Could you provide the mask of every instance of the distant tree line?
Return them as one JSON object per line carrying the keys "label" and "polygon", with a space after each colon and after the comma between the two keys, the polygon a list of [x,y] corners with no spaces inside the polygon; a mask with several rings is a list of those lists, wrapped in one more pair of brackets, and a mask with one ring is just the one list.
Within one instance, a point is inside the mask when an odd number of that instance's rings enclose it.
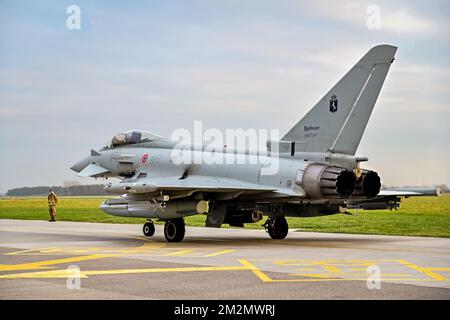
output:
{"label": "distant tree line", "polygon": [[104,185],[76,185],[72,186],[50,186],[24,187],[11,189],[6,192],[5,196],[11,197],[34,196],[38,196],[47,195],[50,188],[59,196],[94,196],[109,195],[104,190]]}

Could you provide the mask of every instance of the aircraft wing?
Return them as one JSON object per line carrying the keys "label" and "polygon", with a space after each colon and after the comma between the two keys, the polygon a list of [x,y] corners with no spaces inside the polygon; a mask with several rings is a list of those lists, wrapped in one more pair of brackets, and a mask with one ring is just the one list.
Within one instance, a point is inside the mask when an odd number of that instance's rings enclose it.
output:
{"label": "aircraft wing", "polygon": [[442,193],[441,192],[440,188],[404,188],[396,189],[398,188],[395,188],[391,189],[385,189],[380,191],[378,195],[379,196],[402,196],[406,197],[413,196],[438,196]]}
{"label": "aircraft wing", "polygon": [[171,190],[201,189],[207,191],[238,191],[242,190],[249,191],[275,191],[277,188],[242,181],[234,179],[217,177],[196,176],[195,175],[180,179],[179,177],[165,178],[154,178],[150,180],[152,184],[158,186],[158,189]]}
{"label": "aircraft wing", "polygon": [[200,176],[192,175],[181,180],[179,176],[175,177],[156,177],[136,179],[126,179],[121,181],[120,183],[110,184],[105,187],[105,190],[114,193],[123,191],[133,193],[147,193],[159,190],[187,190],[213,192],[243,191],[246,192],[272,192],[278,189],[274,187],[261,185],[234,179],[209,176]]}
{"label": "aircraft wing", "polygon": [[350,200],[347,206],[350,209],[379,210],[388,209],[397,209],[400,205],[402,198],[407,198],[413,196],[441,196],[441,188],[394,188],[392,189],[387,189],[381,190],[375,198],[362,200]]}

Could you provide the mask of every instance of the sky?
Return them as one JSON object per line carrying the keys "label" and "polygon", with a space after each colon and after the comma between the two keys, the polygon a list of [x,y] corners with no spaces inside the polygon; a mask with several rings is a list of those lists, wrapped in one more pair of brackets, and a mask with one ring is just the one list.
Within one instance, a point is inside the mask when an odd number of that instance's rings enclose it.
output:
{"label": "sky", "polygon": [[[0,193],[20,186],[60,185],[69,179],[91,184],[94,179],[76,177],[70,166],[89,153],[91,148],[99,149],[116,133],[129,129],[145,129],[167,137],[177,128],[192,130],[195,120],[202,120],[205,128],[279,129],[281,136],[296,122],[375,44],[398,45],[396,60],[390,70],[357,153],[370,159],[365,166],[378,171],[385,185],[421,185],[450,184],[450,25],[448,21],[450,6],[449,1],[293,1],[238,0],[208,1],[48,1],[0,0]],[[69,29],[66,22],[70,15],[66,11],[71,4],[80,7],[80,29]],[[373,5],[379,12],[379,16],[373,16]],[[374,17],[379,24],[373,29]]]}

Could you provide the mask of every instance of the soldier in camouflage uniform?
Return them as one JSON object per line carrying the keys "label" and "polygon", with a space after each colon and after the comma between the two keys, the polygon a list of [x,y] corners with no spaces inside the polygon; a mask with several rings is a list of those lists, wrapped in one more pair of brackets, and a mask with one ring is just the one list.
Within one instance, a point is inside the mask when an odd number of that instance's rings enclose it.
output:
{"label": "soldier in camouflage uniform", "polygon": [[56,220],[56,207],[57,201],[58,201],[55,193],[54,193],[51,188],[49,191],[48,198],[48,202],[50,218],[49,222],[55,222]]}

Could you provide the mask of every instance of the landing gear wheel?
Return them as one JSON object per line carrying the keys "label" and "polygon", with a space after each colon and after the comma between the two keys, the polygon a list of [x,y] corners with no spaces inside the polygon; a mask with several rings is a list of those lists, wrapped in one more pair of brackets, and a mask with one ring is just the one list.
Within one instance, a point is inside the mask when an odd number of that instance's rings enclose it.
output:
{"label": "landing gear wheel", "polygon": [[275,217],[268,223],[267,230],[269,234],[272,239],[283,239],[287,236],[288,232],[288,224],[286,218],[282,216],[279,216]]}
{"label": "landing gear wheel", "polygon": [[185,224],[183,219],[181,218],[177,218],[179,219],[175,219],[167,221],[166,221],[164,229],[164,233],[165,237],[168,242],[180,242],[184,239],[185,231]]}
{"label": "landing gear wheel", "polygon": [[143,232],[145,236],[150,237],[154,235],[155,231],[155,227],[153,223],[154,222],[146,222],[143,227]]}

